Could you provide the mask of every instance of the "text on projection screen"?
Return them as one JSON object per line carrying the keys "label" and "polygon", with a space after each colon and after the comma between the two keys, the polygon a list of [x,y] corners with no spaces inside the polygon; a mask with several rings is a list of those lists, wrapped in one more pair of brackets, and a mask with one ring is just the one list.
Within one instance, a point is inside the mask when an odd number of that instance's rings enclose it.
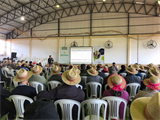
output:
{"label": "text on projection screen", "polygon": [[90,47],[74,47],[76,48],[71,48],[71,64],[91,64],[92,62],[92,48]]}

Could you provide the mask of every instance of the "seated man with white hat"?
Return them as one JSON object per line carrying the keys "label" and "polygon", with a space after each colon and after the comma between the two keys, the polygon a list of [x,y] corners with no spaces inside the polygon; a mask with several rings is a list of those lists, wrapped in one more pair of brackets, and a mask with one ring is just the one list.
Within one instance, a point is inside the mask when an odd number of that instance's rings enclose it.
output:
{"label": "seated man with white hat", "polygon": [[42,76],[38,75],[42,72],[43,68],[37,65],[36,65],[30,70],[34,73],[33,74],[28,80],[29,82],[34,81],[42,83],[45,87],[47,87],[46,84],[47,80]]}
{"label": "seated man with white hat", "polygon": [[[64,83],[62,86],[59,86],[55,88],[50,91],[44,91],[40,92],[37,96],[38,99],[44,98],[48,98],[57,101],[55,100],[64,99],[68,99],[75,100],[81,102],[85,99],[85,93],[80,89],[75,86],[75,85],[80,83],[81,79],[80,75],[76,72],[74,68],[71,69],[66,71],[62,74],[62,79]],[[75,105],[73,108],[73,119],[77,119],[77,108]],[[61,119],[62,115],[61,117],[61,113],[58,109],[58,111]]]}
{"label": "seated man with white hat", "polygon": [[59,74],[61,70],[61,67],[54,65],[52,65],[53,67],[51,71],[52,76],[47,80],[50,81],[57,81],[63,83],[62,78]]}

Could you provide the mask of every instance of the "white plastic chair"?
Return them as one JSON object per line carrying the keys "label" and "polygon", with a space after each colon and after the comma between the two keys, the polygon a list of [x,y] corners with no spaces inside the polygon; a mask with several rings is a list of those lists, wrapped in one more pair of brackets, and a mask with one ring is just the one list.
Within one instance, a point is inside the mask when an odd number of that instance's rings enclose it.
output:
{"label": "white plastic chair", "polygon": [[14,87],[17,87],[18,86],[18,82],[13,81]]}
{"label": "white plastic chair", "polygon": [[[87,98],[97,98],[101,98],[102,94],[101,96],[102,86],[100,83],[96,82],[89,82],[86,84],[87,94]],[[98,96],[98,92],[97,94],[98,88],[99,86],[99,97]],[[90,89],[90,97],[89,94],[89,87]]]}
{"label": "white plastic chair", "polygon": [[19,95],[11,95],[9,98],[13,101],[16,111],[16,120],[19,120],[19,117],[23,117],[21,118],[25,117],[23,116],[24,112],[24,104],[25,100],[29,101],[31,103],[34,101],[30,98],[25,96]]}
{"label": "white plastic chair", "polygon": [[81,78],[83,78],[85,82],[85,86],[87,82],[87,76],[81,76]]}
{"label": "white plastic chair", "polygon": [[124,109],[123,120],[125,120],[126,110],[127,105],[127,101],[124,99],[119,97],[115,97],[109,96],[111,97],[103,97],[102,100],[106,100],[108,103],[109,107],[109,111],[108,120],[114,119],[119,120],[119,107],[121,102],[123,102],[125,106],[124,105]]}
{"label": "white plastic chair", "polygon": [[130,100],[131,102],[137,93],[137,88],[139,92],[140,88],[141,85],[138,83],[130,83],[129,85],[128,83],[125,89],[126,90],[129,86],[130,88],[130,94],[129,98],[130,96]]}
{"label": "white plastic chair", "polygon": [[80,116],[81,104],[78,102],[74,100],[64,99],[60,99],[62,100],[58,100],[54,102],[54,104],[57,110],[57,105],[59,104],[61,108],[62,114],[62,120],[73,120],[72,117],[72,110],[74,105],[77,105],[78,107],[77,115],[78,113],[77,117],[78,115],[77,120],[80,120]]}
{"label": "white plastic chair", "polygon": [[[107,103],[106,101],[97,99],[88,99],[90,100],[86,100],[81,103],[82,113],[82,119],[85,120],[106,120]],[[85,105],[87,105],[89,115],[85,117]],[[102,111],[103,115],[103,119],[100,115],[101,108],[103,108]]]}
{"label": "white plastic chair", "polygon": [[78,88],[81,88],[79,89],[83,90],[83,86],[79,84],[74,85]]}
{"label": "white plastic chair", "polygon": [[[29,82],[29,85],[35,88],[38,95],[39,92],[44,90],[44,85],[42,83],[34,81],[30,81],[32,82]],[[39,88],[39,86],[40,86],[40,87]]]}
{"label": "white plastic chair", "polygon": [[142,77],[141,80],[143,81],[146,77],[146,73],[141,73]]}
{"label": "white plastic chair", "polygon": [[58,81],[50,81],[47,83],[48,89],[49,90],[56,88],[58,85],[62,85],[62,83]]}
{"label": "white plastic chair", "polygon": [[108,84],[105,85],[105,90],[109,90],[107,89],[108,85]]}
{"label": "white plastic chair", "polygon": [[106,78],[108,75],[109,77],[109,73],[104,73]]}
{"label": "white plastic chair", "polygon": [[121,73],[119,74],[123,77],[126,77],[127,73]]}

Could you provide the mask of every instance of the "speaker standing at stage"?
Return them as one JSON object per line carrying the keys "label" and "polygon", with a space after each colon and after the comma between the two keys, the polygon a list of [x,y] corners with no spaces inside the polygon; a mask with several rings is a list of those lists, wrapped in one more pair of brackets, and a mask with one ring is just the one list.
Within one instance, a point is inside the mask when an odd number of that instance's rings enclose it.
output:
{"label": "speaker standing at stage", "polygon": [[48,63],[50,67],[52,65],[54,61],[51,55],[50,55],[48,59]]}

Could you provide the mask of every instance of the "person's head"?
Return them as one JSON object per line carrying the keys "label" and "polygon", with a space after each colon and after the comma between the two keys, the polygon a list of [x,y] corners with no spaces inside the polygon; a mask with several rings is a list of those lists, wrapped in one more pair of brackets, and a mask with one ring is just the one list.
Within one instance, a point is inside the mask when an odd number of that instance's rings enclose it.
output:
{"label": "person's head", "polygon": [[149,73],[153,76],[160,78],[160,72],[158,68],[154,67],[149,69]]}
{"label": "person's head", "polygon": [[59,74],[61,70],[61,67],[58,66],[54,64],[53,63],[52,68],[51,74],[54,75]]}
{"label": "person's head", "polygon": [[32,61],[30,61],[29,64],[32,65]]}
{"label": "person's head", "polygon": [[121,65],[121,69],[125,70],[125,65]]}
{"label": "person's head", "polygon": [[3,66],[3,62],[0,62],[0,66]]}
{"label": "person's head", "polygon": [[21,67],[25,67],[25,64],[22,64]]}
{"label": "person's head", "polygon": [[99,65],[97,65],[97,71],[101,70],[101,66]]}
{"label": "person's head", "polygon": [[131,66],[126,68],[127,73],[128,75],[133,74],[137,74],[138,72],[132,65]]}
{"label": "person's head", "polygon": [[27,63],[28,63],[28,61],[24,62]]}
{"label": "person's head", "polygon": [[114,66],[117,64],[114,62],[111,64]]}
{"label": "person's head", "polygon": [[131,116],[133,120],[160,120],[160,92],[156,92],[158,93],[155,93],[153,97],[141,97],[133,101],[131,105],[130,110]]}
{"label": "person's head", "polygon": [[5,60],[5,63],[8,64],[8,60]]}
{"label": "person's head", "polygon": [[73,65],[71,65],[70,64],[69,69],[72,69],[73,67]]}
{"label": "person's head", "polygon": [[92,76],[97,76],[98,74],[98,70],[97,72],[96,67],[93,66],[92,68],[87,70],[87,73]]}
{"label": "person's head", "polygon": [[41,66],[42,66],[41,62],[40,61],[38,65]]}
{"label": "person's head", "polygon": [[18,82],[18,85],[23,84],[25,84],[29,86],[28,79],[22,82]]}
{"label": "person's head", "polygon": [[4,62],[3,67],[7,67],[7,65],[9,64],[5,63]]}
{"label": "person's head", "polygon": [[27,63],[25,63],[25,66],[28,67],[30,65]]}
{"label": "person's head", "polygon": [[15,60],[14,61],[13,59],[12,64],[15,64]]}
{"label": "person's head", "polygon": [[108,78],[107,83],[111,90],[111,92],[113,96],[117,96],[122,95],[122,90],[125,89],[126,85],[126,81],[125,80],[122,76],[115,74],[112,75]]}
{"label": "person's head", "polygon": [[35,65],[31,70],[34,76],[35,75],[39,75],[42,71],[43,70],[41,66],[37,65]]}
{"label": "person's head", "polygon": [[49,54],[49,58],[52,58],[51,54],[50,56]]}
{"label": "person's head", "polygon": [[22,65],[20,61],[19,63],[18,61],[17,66],[21,67],[21,65]]}
{"label": "person's head", "polygon": [[116,68],[112,66],[108,68],[108,70],[110,75],[114,74],[116,70],[114,69]]}
{"label": "person's head", "polygon": [[86,68],[85,69],[86,65],[85,64],[81,64],[81,70],[85,70]]}
{"label": "person's head", "polygon": [[87,65],[87,70],[91,68],[90,65]]}

